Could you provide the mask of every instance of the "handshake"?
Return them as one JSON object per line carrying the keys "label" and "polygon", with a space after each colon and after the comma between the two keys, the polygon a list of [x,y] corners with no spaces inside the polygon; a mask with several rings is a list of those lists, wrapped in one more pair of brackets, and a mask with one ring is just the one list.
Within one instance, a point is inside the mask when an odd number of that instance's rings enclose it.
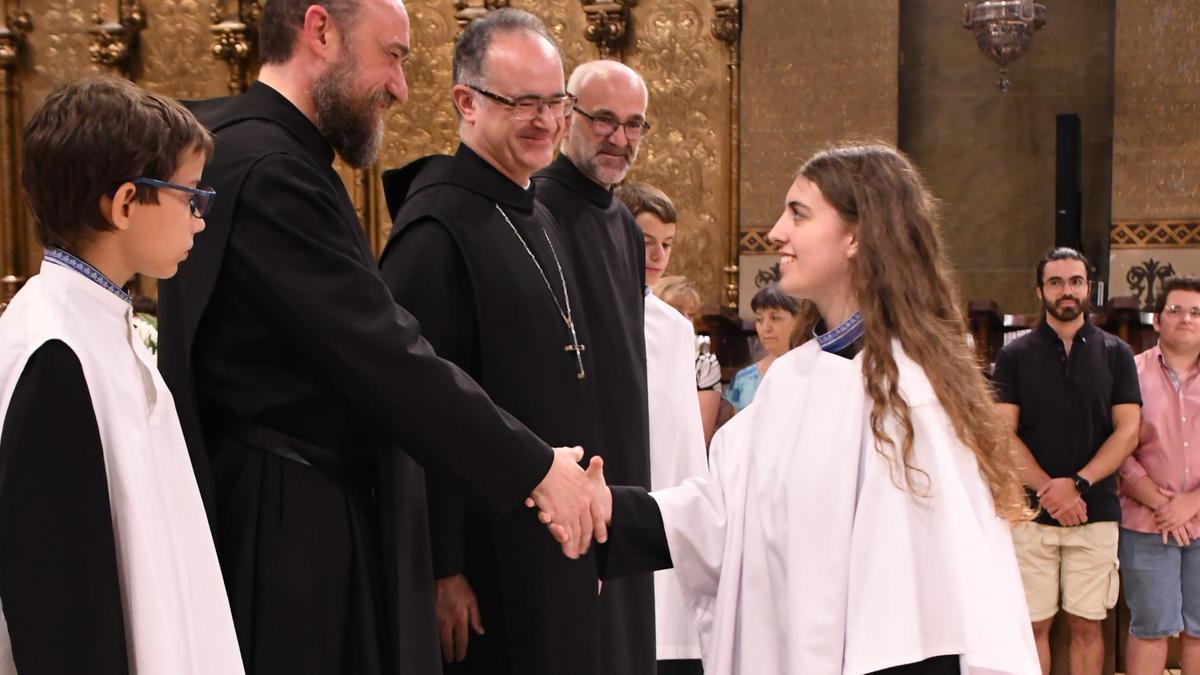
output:
{"label": "handshake", "polygon": [[554,457],[550,470],[525,501],[526,507],[538,509],[538,517],[562,547],[563,553],[571,559],[576,559],[586,553],[594,536],[596,542],[603,543],[607,540],[607,530],[612,516],[612,496],[603,476],[603,460],[597,456],[592,457],[586,471],[579,466],[584,454],[581,447],[554,448]]}

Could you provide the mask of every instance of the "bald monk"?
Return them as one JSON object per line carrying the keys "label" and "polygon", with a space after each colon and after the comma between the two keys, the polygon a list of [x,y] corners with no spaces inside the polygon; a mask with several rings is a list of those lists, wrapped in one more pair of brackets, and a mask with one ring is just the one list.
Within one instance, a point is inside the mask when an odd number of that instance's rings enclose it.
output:
{"label": "bald monk", "polygon": [[[594,380],[600,426],[592,448],[603,457],[605,474],[613,485],[650,486],[649,442],[644,323],[644,245],[642,232],[627,207],[612,195],[612,187],[623,180],[634,164],[640,143],[651,127],[646,118],[648,91],[641,75],[619,62],[603,60],[581,64],[570,76],[566,89],[577,97],[574,113],[569,117],[560,157],[533,177],[538,199],[552,212],[580,289],[581,307],[588,319],[590,342],[586,347],[596,368],[587,375]],[[654,583],[651,574],[638,574],[604,582],[600,598],[599,629],[601,673],[638,675],[655,673]],[[604,555],[598,557],[604,575]]]}

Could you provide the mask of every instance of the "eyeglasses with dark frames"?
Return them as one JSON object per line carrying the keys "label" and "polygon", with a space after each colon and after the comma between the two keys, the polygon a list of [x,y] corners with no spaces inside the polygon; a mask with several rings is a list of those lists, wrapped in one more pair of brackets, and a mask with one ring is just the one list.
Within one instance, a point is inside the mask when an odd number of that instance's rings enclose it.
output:
{"label": "eyeglasses with dark frames", "polygon": [[594,115],[577,107],[573,110],[591,121],[593,128],[606,138],[616,132],[619,127],[623,127],[627,139],[632,141],[641,140],[650,130],[652,125],[644,119],[636,119],[622,122],[613,117],[606,115]]}
{"label": "eyeglasses with dark frames", "polygon": [[526,121],[534,119],[540,115],[543,109],[549,109],[552,115],[559,118],[563,118],[570,114],[574,108],[576,97],[570,94],[543,99],[538,97],[523,97],[516,99],[509,98],[472,85],[466,85],[471,89],[488,98],[512,109],[513,118],[519,121]]}
{"label": "eyeglasses with dark frames", "polygon": [[110,193],[110,197],[114,195],[121,185],[127,182],[135,185],[180,191],[189,194],[189,207],[193,216],[197,218],[204,218],[210,210],[216,198],[216,191],[210,188],[202,187],[195,188],[145,177],[134,178],[122,180]]}

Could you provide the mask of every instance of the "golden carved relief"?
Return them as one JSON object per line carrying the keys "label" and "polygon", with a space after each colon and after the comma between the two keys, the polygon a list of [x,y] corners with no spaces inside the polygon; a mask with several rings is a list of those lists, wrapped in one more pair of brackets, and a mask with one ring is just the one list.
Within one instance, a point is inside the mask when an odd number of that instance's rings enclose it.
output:
{"label": "golden carved relief", "polygon": [[[99,73],[103,68],[90,61],[89,47],[91,36],[87,30],[91,27],[95,4],[93,0],[22,0],[22,7],[34,17],[36,27],[26,35],[20,68],[19,108],[26,119],[50,90],[59,85],[90,73]],[[30,273],[38,269],[41,253],[29,231],[29,221],[26,217],[24,228],[25,233],[24,250],[11,253],[24,259],[23,269]],[[0,195],[0,199],[20,203],[24,214],[23,197],[18,193]],[[25,118],[19,124],[23,127]]]}
{"label": "golden carved relief", "polygon": [[141,30],[145,27],[145,14],[141,5],[135,0],[115,0],[115,7],[107,7],[101,0],[92,17],[93,26],[88,30],[92,37],[89,47],[90,58],[93,62],[126,76],[131,75],[135,57],[134,53]]}
{"label": "golden carved relief", "polygon": [[509,0],[455,0],[454,5],[456,11],[455,17],[460,26],[464,28],[474,20],[483,16],[489,11],[510,6]]}
{"label": "golden carved relief", "polygon": [[600,58],[621,60],[622,56],[621,50],[626,40],[630,19],[630,7],[636,4],[636,0],[581,0],[586,20],[584,35],[587,40],[596,44]]}
{"label": "golden carved relief", "polygon": [[211,52],[216,59],[225,61],[229,68],[229,77],[227,85],[230,96],[244,92],[249,82],[249,74],[257,40],[257,30],[261,12],[261,6],[257,0],[235,0],[232,7],[226,9],[222,8],[223,1],[218,0],[210,16],[212,24],[209,29],[213,37]]}
{"label": "golden carved relief", "polygon": [[725,140],[728,129],[728,95],[725,66],[725,45],[716,40],[709,29],[713,14],[710,0],[642,0],[634,10],[631,46],[624,61],[643,75],[650,91],[649,117],[655,128],[643,143],[632,177],[655,185],[669,194],[679,209],[680,221],[671,265],[673,273],[686,275],[698,285],[705,303],[724,303],[722,269],[727,263],[729,184],[727,178],[730,158]]}
{"label": "golden carved relief", "polygon": [[25,210],[17,196],[20,192],[19,173],[19,147],[22,118],[19,96],[19,68],[26,59],[22,58],[27,34],[33,29],[32,16],[15,2],[4,0],[0,5],[0,196],[6,197],[0,201],[0,309],[7,304],[28,276],[25,252],[27,239]]}
{"label": "golden carved relief", "polygon": [[727,87],[729,92],[728,127],[726,138],[729,166],[728,220],[725,224],[727,240],[725,264],[723,268],[725,279],[722,302],[725,308],[733,312],[738,311],[739,291],[739,247],[741,162],[740,157],[741,133],[740,121],[741,91],[740,53],[741,15],[740,0],[713,0],[712,35],[726,45],[728,54],[727,71]]}
{"label": "golden carved relief", "polygon": [[595,48],[587,42],[585,35],[587,27],[585,13],[581,9],[580,0],[514,0],[512,6],[528,11],[541,19],[554,37],[563,54],[565,75],[569,77],[573,69],[581,63],[597,58]]}
{"label": "golden carved relief", "polygon": [[147,8],[147,28],[141,33],[136,81],[146,89],[184,99],[200,99],[226,95],[228,90],[225,64],[215,60],[212,51],[212,34],[209,27],[214,6],[212,0],[158,0]]}

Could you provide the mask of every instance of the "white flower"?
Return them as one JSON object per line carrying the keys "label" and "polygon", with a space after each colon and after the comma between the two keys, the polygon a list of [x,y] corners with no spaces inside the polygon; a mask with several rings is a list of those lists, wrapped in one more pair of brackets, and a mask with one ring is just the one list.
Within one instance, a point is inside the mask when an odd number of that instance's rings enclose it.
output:
{"label": "white flower", "polygon": [[158,346],[158,338],[157,319],[152,315],[140,313],[135,313],[131,320],[132,325],[138,336],[146,347],[152,357],[156,362]]}

